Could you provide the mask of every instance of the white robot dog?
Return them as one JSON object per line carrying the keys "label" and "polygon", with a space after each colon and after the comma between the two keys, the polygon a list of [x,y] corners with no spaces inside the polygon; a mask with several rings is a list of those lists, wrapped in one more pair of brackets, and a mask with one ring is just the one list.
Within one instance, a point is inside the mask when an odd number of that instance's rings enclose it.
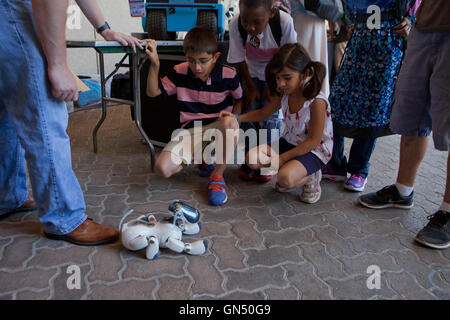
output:
{"label": "white robot dog", "polygon": [[136,219],[130,221],[121,227],[123,220],[134,211],[130,210],[122,219],[119,228],[121,235],[121,239],[123,246],[132,251],[137,251],[146,248],[146,258],[151,260],[157,258],[160,254],[159,248],[168,248],[178,253],[185,252],[192,255],[203,255],[206,251],[209,243],[205,240],[200,240],[190,243],[184,243],[181,239],[183,234],[191,235],[199,232],[201,228],[201,224],[199,221],[200,215],[197,209],[191,207],[176,199],[169,207],[169,211],[173,214],[173,217],[158,222],[155,217],[151,214],[142,215]]}

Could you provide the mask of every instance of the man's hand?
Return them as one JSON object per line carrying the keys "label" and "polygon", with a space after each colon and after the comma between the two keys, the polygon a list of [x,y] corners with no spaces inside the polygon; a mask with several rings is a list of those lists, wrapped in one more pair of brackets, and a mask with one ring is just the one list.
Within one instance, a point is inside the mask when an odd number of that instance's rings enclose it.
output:
{"label": "man's hand", "polygon": [[103,31],[102,30],[101,34],[104,39],[108,41],[117,41],[123,45],[124,46],[131,46],[133,50],[133,52],[136,52],[136,46],[141,49],[143,50],[144,49],[141,44],[142,40],[140,40],[134,37],[118,32],[115,31],[111,29],[107,29]]}
{"label": "man's hand", "polygon": [[411,23],[409,19],[405,17],[402,22],[401,21],[398,25],[394,26],[395,33],[401,37],[406,37],[408,36],[411,29]]}
{"label": "man's hand", "polygon": [[48,69],[49,81],[50,79],[52,93],[57,99],[67,101],[74,101],[78,100],[78,87],[75,79],[72,72],[70,70],[66,65],[59,65],[55,66],[49,65]]}

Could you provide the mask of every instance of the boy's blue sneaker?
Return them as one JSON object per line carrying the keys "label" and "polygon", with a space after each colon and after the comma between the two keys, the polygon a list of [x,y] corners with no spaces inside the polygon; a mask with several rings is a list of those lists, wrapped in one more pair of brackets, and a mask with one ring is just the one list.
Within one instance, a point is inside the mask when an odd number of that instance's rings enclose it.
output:
{"label": "boy's blue sneaker", "polygon": [[201,164],[199,164],[197,165],[198,171],[199,176],[204,177],[209,177],[213,170],[214,170],[214,166],[213,164],[209,164],[209,165],[204,162]]}
{"label": "boy's blue sneaker", "polygon": [[225,204],[227,200],[226,187],[225,182],[222,176],[218,174],[217,175],[211,176],[209,181],[208,184],[208,199],[210,204],[215,206],[219,206]]}

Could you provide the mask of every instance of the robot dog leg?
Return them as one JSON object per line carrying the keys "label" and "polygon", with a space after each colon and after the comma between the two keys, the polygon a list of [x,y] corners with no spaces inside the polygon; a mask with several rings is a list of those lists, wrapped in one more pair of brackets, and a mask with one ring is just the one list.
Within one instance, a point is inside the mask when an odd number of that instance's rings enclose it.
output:
{"label": "robot dog leg", "polygon": [[159,241],[156,237],[152,236],[148,238],[148,245],[146,249],[146,258],[150,260],[157,258],[160,254],[159,245]]}
{"label": "robot dog leg", "polygon": [[183,241],[170,237],[167,240],[165,245],[170,249],[178,253],[185,252],[192,255],[201,255],[205,253],[208,247],[208,242],[205,240],[200,240],[190,243],[184,243]]}

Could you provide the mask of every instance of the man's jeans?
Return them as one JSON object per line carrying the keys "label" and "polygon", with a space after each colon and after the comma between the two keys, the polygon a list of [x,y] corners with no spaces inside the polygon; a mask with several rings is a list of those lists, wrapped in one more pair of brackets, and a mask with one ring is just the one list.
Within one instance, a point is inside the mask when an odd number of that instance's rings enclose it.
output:
{"label": "man's jeans", "polygon": [[39,209],[39,217],[44,226],[45,232],[59,235],[71,232],[86,220],[84,199],[80,186],[72,169],[71,158],[70,141],[66,132],[68,117],[65,103],[57,100],[52,95],[47,73],[47,67],[32,16],[31,0],[1,0],[0,5],[0,177],[0,215],[20,207],[28,196],[26,179],[25,160],[28,166],[28,171],[34,197]]}

